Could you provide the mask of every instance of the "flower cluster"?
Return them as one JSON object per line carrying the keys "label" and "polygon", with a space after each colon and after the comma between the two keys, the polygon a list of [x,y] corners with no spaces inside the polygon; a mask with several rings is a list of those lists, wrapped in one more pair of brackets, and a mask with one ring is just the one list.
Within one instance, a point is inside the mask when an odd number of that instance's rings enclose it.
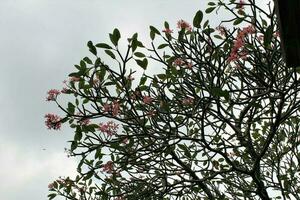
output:
{"label": "flower cluster", "polygon": [[88,119],[82,119],[77,122],[81,125],[85,125],[85,126],[90,124],[91,120],[87,118]]}
{"label": "flower cluster", "polygon": [[114,101],[114,102],[110,104],[106,103],[103,106],[103,111],[106,113],[110,113],[114,116],[117,116],[119,114],[120,110],[120,105],[118,101]]}
{"label": "flower cluster", "polygon": [[187,22],[181,19],[181,21],[180,19],[177,23],[177,28],[181,29],[185,29],[186,30],[191,31],[192,29],[191,25]]}
{"label": "flower cluster", "polygon": [[110,121],[106,123],[100,123],[99,126],[99,130],[104,133],[105,133],[110,136],[111,136],[116,134],[118,129],[118,124],[117,124],[112,121]]}
{"label": "flower cluster", "polygon": [[182,104],[185,105],[192,105],[194,103],[194,99],[190,97],[186,97],[188,98],[184,98],[182,101]]}
{"label": "flower cluster", "polygon": [[61,92],[60,91],[55,89],[52,89],[47,92],[48,96],[46,98],[47,101],[55,101],[57,97]]}
{"label": "flower cluster", "polygon": [[112,161],[108,161],[107,163],[102,166],[103,171],[107,173],[112,173],[114,169],[113,164],[113,162]]}
{"label": "flower cluster", "polygon": [[151,104],[153,100],[152,97],[148,96],[144,96],[143,99],[143,103],[146,104]]}
{"label": "flower cluster", "polygon": [[251,25],[247,27],[246,27],[239,31],[239,32],[235,41],[234,42],[233,48],[231,50],[230,57],[228,58],[228,62],[236,61],[237,60],[241,58],[242,59],[246,59],[248,54],[246,50],[243,48],[245,44],[245,37],[250,34],[254,34],[256,32],[254,27]]}
{"label": "flower cluster", "polygon": [[50,129],[59,130],[61,127],[61,123],[60,121],[61,119],[62,118],[57,115],[48,113],[48,114],[45,115],[46,120],[45,123],[48,129]]}
{"label": "flower cluster", "polygon": [[175,65],[177,70],[181,69],[180,68],[180,67],[185,66],[189,69],[192,69],[193,64],[191,62],[187,62],[187,61],[180,58],[176,58],[173,63],[174,67]]}
{"label": "flower cluster", "polygon": [[219,31],[220,35],[225,36],[227,31],[226,27],[219,25],[221,26],[216,27],[216,30]]}

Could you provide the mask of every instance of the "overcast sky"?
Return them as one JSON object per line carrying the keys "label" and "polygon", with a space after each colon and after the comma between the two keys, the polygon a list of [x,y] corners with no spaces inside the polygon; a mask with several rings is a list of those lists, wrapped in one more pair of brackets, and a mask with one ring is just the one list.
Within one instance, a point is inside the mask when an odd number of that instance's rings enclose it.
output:
{"label": "overcast sky", "polygon": [[76,165],[75,161],[67,157],[63,148],[68,146],[67,141],[72,138],[72,131],[65,126],[59,132],[47,130],[44,125],[44,113],[57,113],[58,109],[55,105],[45,101],[46,93],[50,88],[62,88],[62,82],[73,69],[73,64],[77,64],[83,57],[90,55],[86,46],[87,41],[91,40],[95,43],[108,41],[108,34],[117,26],[126,39],[137,31],[142,41],[149,40],[149,25],[153,25],[161,29],[166,20],[175,28],[177,20],[182,19],[191,22],[196,11],[200,9],[204,10],[209,0],[84,0],[0,0],[0,56],[1,60],[0,65],[0,104],[1,108],[0,123],[0,152],[1,168],[0,199],[7,200],[45,200],[48,193],[47,185],[59,176],[75,175]]}

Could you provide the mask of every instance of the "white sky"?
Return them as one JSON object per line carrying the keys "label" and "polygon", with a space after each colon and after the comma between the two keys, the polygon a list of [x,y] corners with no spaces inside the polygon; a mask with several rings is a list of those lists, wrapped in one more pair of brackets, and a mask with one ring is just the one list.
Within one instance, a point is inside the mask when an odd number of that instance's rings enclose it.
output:
{"label": "white sky", "polygon": [[55,105],[45,101],[46,92],[51,88],[62,88],[62,82],[73,69],[73,64],[77,64],[83,57],[90,55],[86,46],[86,42],[91,40],[95,43],[108,41],[108,35],[116,26],[126,38],[137,31],[142,41],[149,40],[149,25],[153,25],[163,30],[163,22],[168,21],[175,30],[177,20],[182,19],[191,22],[196,11],[200,9],[205,10],[208,0],[116,0],[0,0],[0,56],[1,60],[0,67],[1,76],[0,83],[0,105],[1,109],[0,122],[0,152],[1,168],[0,199],[7,200],[18,200],[22,199],[35,200],[47,199],[48,190],[46,185],[61,175],[74,175],[76,168],[76,161],[67,158],[63,148],[68,146],[67,141],[72,138],[72,132],[64,125],[61,132],[48,131],[44,125],[44,114],[50,112],[59,112]]}

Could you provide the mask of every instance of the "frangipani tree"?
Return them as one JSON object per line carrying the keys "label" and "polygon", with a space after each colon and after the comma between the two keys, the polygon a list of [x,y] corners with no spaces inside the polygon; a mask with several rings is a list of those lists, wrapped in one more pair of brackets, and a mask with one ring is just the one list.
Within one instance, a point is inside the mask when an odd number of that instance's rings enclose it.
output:
{"label": "frangipani tree", "polygon": [[[225,20],[217,27],[210,27],[208,21],[203,22],[203,11],[197,11],[192,26],[184,20],[178,20],[177,28],[173,28],[165,21],[162,31],[150,25],[151,46],[147,47],[139,40],[137,33],[128,39],[128,46],[125,52],[121,52],[119,45],[121,34],[117,28],[109,36],[112,44],[87,42],[93,58],[84,57],[69,78],[62,90],[49,90],[47,100],[55,102],[66,115],[62,117],[52,114],[46,114],[46,124],[49,129],[60,129],[63,122],[75,130],[68,153],[80,159],[77,178],[60,178],[49,185],[49,200],[59,196],[74,200],[135,199],[248,199],[300,199],[299,166],[299,90],[300,86],[296,69],[287,67],[282,59],[275,15],[271,4],[268,10],[264,10],[256,5],[254,0],[242,1],[219,1],[209,2],[206,14],[223,8],[233,15],[232,19]],[[147,76],[148,60],[157,61],[156,68],[161,65],[160,73]],[[65,106],[58,102],[65,94],[75,98]],[[136,70],[133,66],[140,66],[145,72],[140,77],[136,76]],[[102,59],[106,56],[112,60],[108,66]]]}

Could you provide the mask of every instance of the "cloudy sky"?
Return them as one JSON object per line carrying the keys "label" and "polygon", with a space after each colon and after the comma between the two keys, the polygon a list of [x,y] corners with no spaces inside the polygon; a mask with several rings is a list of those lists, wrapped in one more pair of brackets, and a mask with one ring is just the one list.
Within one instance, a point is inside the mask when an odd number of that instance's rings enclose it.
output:
{"label": "cloudy sky", "polygon": [[0,25],[1,29],[0,46],[1,69],[0,89],[1,93],[0,98],[1,113],[0,118],[0,153],[1,167],[0,174],[1,180],[0,189],[1,199],[8,200],[18,200],[22,199],[35,200],[47,199],[47,184],[60,175],[74,175],[76,167],[76,162],[66,156],[64,152],[67,142],[72,136],[71,130],[64,126],[60,132],[50,131],[45,128],[43,116],[47,112],[59,112],[55,105],[45,101],[46,92],[52,88],[62,88],[62,82],[73,69],[73,64],[77,64],[84,56],[89,55],[86,45],[87,41],[101,42],[108,41],[108,34],[117,26],[125,38],[137,31],[143,40],[149,39],[148,28],[150,24],[160,27],[166,19],[175,26],[176,21],[182,18],[190,21],[197,10],[204,7],[207,1],[191,0],[187,1],[171,0],[153,0],[149,1],[131,0],[0,0]]}
{"label": "cloudy sky", "polygon": [[[86,46],[87,41],[91,40],[95,43],[108,41],[108,34],[113,28],[118,27],[125,39],[138,31],[142,41],[148,41],[149,36],[148,29],[150,24],[162,29],[164,21],[168,20],[175,29],[176,20],[183,19],[191,22],[196,11],[200,9],[204,10],[208,0],[116,0],[0,0],[0,56],[1,60],[0,67],[1,72],[0,85],[0,104],[1,108],[0,123],[0,151],[1,169],[0,198],[4,200],[18,200],[22,199],[35,200],[47,199],[47,184],[59,176],[74,175],[77,162],[67,157],[63,148],[68,146],[67,141],[72,138],[72,131],[65,126],[58,132],[47,130],[44,125],[44,114],[50,112],[58,113],[58,108],[54,105],[45,101],[46,92],[52,88],[62,88],[62,82],[73,69],[73,64],[77,64],[83,57],[90,55]],[[213,21],[217,24],[215,17]]]}

